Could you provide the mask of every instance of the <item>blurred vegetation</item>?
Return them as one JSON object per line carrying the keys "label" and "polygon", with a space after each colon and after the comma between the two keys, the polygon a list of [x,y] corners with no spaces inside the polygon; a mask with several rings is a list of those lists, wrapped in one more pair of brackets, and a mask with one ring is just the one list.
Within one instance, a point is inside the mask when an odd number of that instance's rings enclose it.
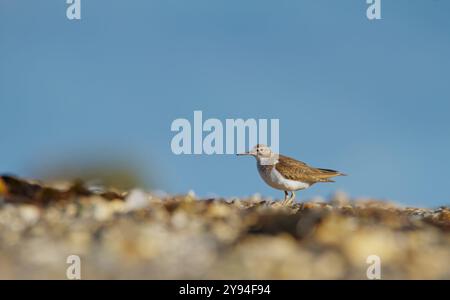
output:
{"label": "blurred vegetation", "polygon": [[42,179],[48,181],[69,181],[80,180],[88,184],[108,186],[124,190],[130,189],[137,187],[148,189],[154,188],[155,183],[151,175],[148,170],[153,170],[150,166],[143,172],[141,164],[131,159],[116,155],[108,155],[104,157],[98,155],[85,156],[68,159],[68,158],[57,160],[44,166],[35,167],[33,173],[33,177]]}

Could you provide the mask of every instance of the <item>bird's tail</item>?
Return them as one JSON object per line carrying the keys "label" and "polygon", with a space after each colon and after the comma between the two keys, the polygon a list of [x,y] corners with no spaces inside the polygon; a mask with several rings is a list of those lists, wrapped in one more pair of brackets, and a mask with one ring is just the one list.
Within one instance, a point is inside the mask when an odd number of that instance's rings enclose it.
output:
{"label": "bird's tail", "polygon": [[338,176],[347,176],[347,174],[334,170],[330,169],[326,169],[318,168],[317,170],[321,171],[319,172],[321,173],[317,176],[322,179],[323,179],[324,182],[335,182],[332,180],[328,178],[330,178]]}

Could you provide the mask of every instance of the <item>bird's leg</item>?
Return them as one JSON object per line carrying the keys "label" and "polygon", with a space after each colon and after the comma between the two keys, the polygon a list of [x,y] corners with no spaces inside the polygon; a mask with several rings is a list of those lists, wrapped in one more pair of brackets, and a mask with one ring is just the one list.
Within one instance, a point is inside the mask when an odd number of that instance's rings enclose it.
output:
{"label": "bird's leg", "polygon": [[285,205],[285,204],[288,199],[288,195],[289,195],[288,191],[284,191],[285,195],[285,197],[281,204],[284,205]]}
{"label": "bird's leg", "polygon": [[291,195],[286,202],[285,205],[292,205],[294,202],[295,196],[295,192],[293,191],[291,191]]}
{"label": "bird's leg", "polygon": [[294,191],[291,192],[292,194],[291,200],[293,204],[295,200],[295,198],[296,196]]}
{"label": "bird's leg", "polygon": [[285,198],[283,202],[282,203],[283,206],[288,206],[292,204],[293,202],[294,197],[295,199],[295,195],[293,191],[291,191],[291,195],[289,196],[288,196],[289,194],[286,190],[285,192]]}

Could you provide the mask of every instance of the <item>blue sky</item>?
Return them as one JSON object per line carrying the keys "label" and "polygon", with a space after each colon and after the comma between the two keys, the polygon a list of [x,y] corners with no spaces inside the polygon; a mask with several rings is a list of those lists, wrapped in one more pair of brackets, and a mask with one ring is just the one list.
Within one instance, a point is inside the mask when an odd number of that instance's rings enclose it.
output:
{"label": "blue sky", "polygon": [[0,146],[0,171],[35,177],[35,170],[68,159],[95,153],[97,157],[120,155],[133,161],[145,178],[158,178],[156,188],[180,194],[191,189],[201,195],[243,196],[255,193],[281,198],[282,193],[266,186],[258,176],[254,160],[227,155],[174,155],[170,148],[172,121],[177,118],[193,119],[193,110],[203,110],[203,118],[276,118],[280,119],[280,147],[284,153],[315,166],[341,170],[351,175],[331,184],[318,184],[296,196],[300,200],[316,196],[326,197],[336,190],[343,190],[354,197],[363,196],[396,201],[408,205],[433,206],[449,204],[450,136],[450,1],[382,0],[382,21],[368,21],[365,14],[367,5],[364,0],[331,1],[195,0],[133,0],[82,0],[82,21],[69,21],[66,17],[66,3],[62,0],[33,1],[17,0],[1,0],[0,6],[0,123],[2,130]]}

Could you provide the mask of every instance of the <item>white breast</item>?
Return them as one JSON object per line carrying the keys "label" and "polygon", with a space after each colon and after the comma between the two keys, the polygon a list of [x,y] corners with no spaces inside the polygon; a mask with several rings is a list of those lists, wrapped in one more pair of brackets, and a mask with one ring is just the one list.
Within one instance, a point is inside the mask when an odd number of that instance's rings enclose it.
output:
{"label": "white breast", "polygon": [[284,178],[276,169],[275,167],[263,166],[258,164],[258,170],[260,175],[267,184],[276,189],[288,191],[293,191],[300,190],[308,188],[310,184],[304,182],[296,181]]}

